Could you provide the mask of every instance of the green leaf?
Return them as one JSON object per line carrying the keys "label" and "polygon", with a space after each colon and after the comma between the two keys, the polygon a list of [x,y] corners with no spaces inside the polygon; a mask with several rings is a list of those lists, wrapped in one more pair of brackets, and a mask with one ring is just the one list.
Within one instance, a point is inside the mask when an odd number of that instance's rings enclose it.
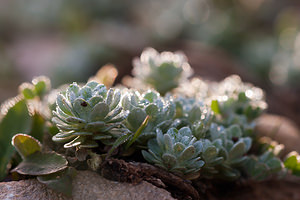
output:
{"label": "green leaf", "polygon": [[24,88],[22,91],[22,95],[23,93],[24,98],[29,99],[33,99],[35,96],[35,94],[33,90],[29,88]]}
{"label": "green leaf", "polygon": [[188,120],[193,123],[200,120],[201,119],[201,115],[202,113],[199,107],[198,106],[194,106],[189,113]]}
{"label": "green leaf", "polygon": [[157,115],[159,111],[157,105],[153,104],[148,105],[145,109],[145,110],[147,114],[147,115],[152,116],[156,116]]}
{"label": "green leaf", "polygon": [[76,170],[73,168],[68,167],[66,170],[59,172],[47,175],[39,176],[37,178],[38,181],[44,184],[49,188],[53,189],[53,190],[64,194],[69,197],[73,196],[72,195],[72,180],[76,175]]}
{"label": "green leaf", "polygon": [[61,94],[60,94],[57,96],[56,103],[61,110],[68,115],[73,115],[72,110],[72,109],[68,103],[65,97]]}
{"label": "green leaf", "polygon": [[282,162],[279,160],[281,159],[279,159],[275,157],[276,158],[273,158],[267,161],[266,163],[269,167],[271,171],[276,172],[281,170],[282,168]]}
{"label": "green leaf", "polygon": [[39,96],[40,96],[44,95],[47,91],[48,90],[51,88],[51,83],[49,79],[49,78],[42,76],[38,77],[37,77],[34,79],[32,81],[33,84],[35,89],[35,93]]}
{"label": "green leaf", "polygon": [[216,157],[218,152],[217,151],[216,147],[212,146],[211,146],[207,147],[207,149],[203,152],[202,156],[205,161],[208,162],[208,163]]}
{"label": "green leaf", "polygon": [[32,137],[28,135],[24,134],[16,134],[12,139],[12,144],[16,149],[23,159],[24,159],[30,155],[38,151],[41,151],[42,146],[41,145],[39,141]]}
{"label": "green leaf", "polygon": [[139,108],[135,108],[137,109],[133,109],[130,113],[127,118],[128,124],[131,126],[129,127],[131,131],[136,131],[141,125],[147,116],[147,115],[144,110],[143,110]]}
{"label": "green leaf", "polygon": [[167,152],[172,152],[173,150],[173,143],[170,135],[169,134],[165,134],[163,135],[164,141],[164,151]]}
{"label": "green leaf", "polygon": [[146,116],[146,117],[142,124],[141,125],[135,133],[132,138],[128,143],[125,148],[126,149],[128,149],[136,140],[141,134],[146,127],[149,121],[149,116]]}
{"label": "green leaf", "polygon": [[76,98],[73,104],[73,109],[75,113],[76,111],[76,113],[80,119],[81,118],[87,119],[89,115],[89,114],[91,111],[91,107],[86,100],[85,100],[81,98],[77,98],[77,100]]}
{"label": "green leaf", "polygon": [[247,102],[248,100],[247,96],[246,96],[245,92],[240,92],[238,95],[238,101],[243,102]]}
{"label": "green leaf", "polygon": [[100,102],[102,103],[98,103],[93,109],[93,110],[90,115],[90,119],[92,122],[99,121],[103,121],[105,117],[106,117],[109,112],[109,107],[106,103]]}
{"label": "green leaf", "polygon": [[169,169],[173,167],[175,164],[176,166],[176,157],[171,154],[166,153],[162,155],[162,160],[165,166]]}
{"label": "green leaf", "polygon": [[217,100],[213,100],[211,103],[211,107],[212,111],[216,114],[220,114],[220,110],[218,101]]}
{"label": "green leaf", "polygon": [[233,137],[240,138],[242,135],[242,131],[239,125],[233,124],[235,125],[232,125],[226,129],[227,133],[231,136],[229,137]]}
{"label": "green leaf", "polygon": [[243,153],[244,155],[246,149],[246,145],[242,142],[239,142],[237,143],[233,146],[229,152],[229,155],[228,159],[231,160],[236,159],[242,156],[243,156]]}
{"label": "green leaf", "polygon": [[32,125],[30,133],[31,137],[32,136],[41,142],[42,142],[44,134],[44,129],[45,121],[43,117],[39,114],[34,114],[32,117]]}
{"label": "green leaf", "polygon": [[115,109],[118,105],[121,99],[121,94],[119,90],[116,90],[114,96],[112,103],[110,105],[110,110],[111,110]]}
{"label": "green leaf", "polygon": [[144,150],[142,150],[142,154],[145,160],[149,162],[150,163],[154,163],[152,162],[157,161],[152,154],[151,154]]}
{"label": "green leaf", "polygon": [[175,145],[173,147],[173,149],[174,153],[178,153],[177,154],[182,152],[185,148],[185,145],[180,142],[179,142],[175,143]]}
{"label": "green leaf", "polygon": [[43,153],[38,151],[26,157],[25,158],[16,168],[12,170],[12,172],[16,172],[20,174],[27,175],[37,176],[50,174],[66,169],[68,163],[66,159],[62,156],[54,152],[52,153]]}
{"label": "green leaf", "polygon": [[284,165],[287,169],[291,170],[294,175],[300,176],[300,155],[298,153],[294,151],[294,152],[289,153],[286,158],[284,162]]}
{"label": "green leaf", "polygon": [[188,160],[192,158],[195,154],[196,151],[194,146],[190,146],[188,147],[179,155],[178,160],[182,161],[184,160]]}
{"label": "green leaf", "polygon": [[[14,105],[9,108],[7,108],[8,110],[6,114],[5,113],[1,113],[1,115],[5,115],[0,123],[0,180],[1,180],[6,176],[7,170],[7,166],[11,159],[14,153],[14,148],[11,144],[12,137],[17,133],[24,132],[28,132],[30,127],[30,117],[28,113],[28,111],[25,100],[12,100],[12,101],[7,104],[7,105],[12,104]],[[11,102],[14,101],[16,102]]]}
{"label": "green leaf", "polygon": [[132,135],[132,133],[128,133],[118,138],[114,143],[107,155],[108,158],[113,152],[116,148],[124,143],[129,140]]}

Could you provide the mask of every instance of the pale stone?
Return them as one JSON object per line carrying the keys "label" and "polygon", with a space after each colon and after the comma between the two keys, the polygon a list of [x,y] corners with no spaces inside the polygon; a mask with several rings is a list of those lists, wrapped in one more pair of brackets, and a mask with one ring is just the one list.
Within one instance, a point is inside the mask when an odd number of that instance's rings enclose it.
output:
{"label": "pale stone", "polygon": [[[89,171],[79,171],[74,181],[73,186],[73,199],[76,200],[145,200],[171,200],[175,199],[171,197],[170,193],[163,189],[158,188],[147,182],[143,182],[139,184],[135,185],[127,183],[121,183],[108,180],[93,172]],[[23,181],[4,182],[0,183],[0,199],[3,200],[67,200],[70,199],[65,197],[64,196],[53,191],[37,181],[38,180],[21,180]]]}

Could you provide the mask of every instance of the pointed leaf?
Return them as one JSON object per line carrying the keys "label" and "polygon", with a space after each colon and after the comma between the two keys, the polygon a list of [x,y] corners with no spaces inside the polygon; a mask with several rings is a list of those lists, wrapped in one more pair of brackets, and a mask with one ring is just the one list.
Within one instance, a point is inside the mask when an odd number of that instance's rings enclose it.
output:
{"label": "pointed leaf", "polygon": [[67,101],[63,95],[61,94],[60,93],[57,97],[56,102],[57,106],[65,113],[68,115],[73,115],[73,113],[71,107],[67,102]]}
{"label": "pointed leaf", "polygon": [[132,133],[128,133],[118,138],[114,143],[107,155],[107,157],[109,157],[117,147],[118,147],[129,140],[130,138],[131,136],[132,138]]}
{"label": "pointed leaf", "polygon": [[112,103],[110,105],[110,110],[112,110],[116,108],[118,106],[121,99],[121,94],[119,90],[116,90],[114,96]]}
{"label": "pointed leaf", "polygon": [[137,139],[141,134],[147,125],[149,121],[149,116],[147,116],[139,128],[135,133],[132,138],[128,143],[125,148],[126,149],[128,149]]}

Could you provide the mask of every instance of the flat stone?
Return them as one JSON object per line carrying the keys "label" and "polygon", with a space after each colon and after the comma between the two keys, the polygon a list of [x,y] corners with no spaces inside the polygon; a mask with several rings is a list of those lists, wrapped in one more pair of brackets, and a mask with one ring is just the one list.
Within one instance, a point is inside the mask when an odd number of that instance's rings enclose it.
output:
{"label": "flat stone", "polygon": [[[127,183],[122,183],[108,180],[93,172],[89,171],[79,171],[73,183],[73,200],[116,200],[114,199],[122,200],[174,200],[170,193],[163,189],[158,188],[147,182],[143,182],[139,184],[135,185]],[[0,199],[3,200],[46,200],[66,200],[70,199],[49,189],[44,185],[40,183],[34,179],[27,180],[8,182],[4,182],[0,183]]]}

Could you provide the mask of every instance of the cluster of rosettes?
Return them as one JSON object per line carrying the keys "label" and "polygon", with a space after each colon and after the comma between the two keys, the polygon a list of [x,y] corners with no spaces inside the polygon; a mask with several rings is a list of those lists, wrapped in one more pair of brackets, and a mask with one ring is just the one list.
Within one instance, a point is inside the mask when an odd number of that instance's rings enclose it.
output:
{"label": "cluster of rosettes", "polygon": [[88,82],[85,86],[81,87],[74,83],[70,85],[66,92],[63,92],[57,96],[56,102],[57,106],[56,111],[52,112],[54,116],[52,120],[61,131],[53,137],[53,140],[57,142],[68,142],[63,146],[66,148],[75,147],[73,146],[93,148],[98,146],[97,140],[104,141],[116,137],[114,129],[120,129],[118,134],[122,134],[122,126],[121,122],[127,117],[126,113],[122,111],[122,107],[119,106],[121,95],[120,91],[112,89],[107,90],[103,84],[99,84],[95,82]]}
{"label": "cluster of rosettes", "polygon": [[252,143],[252,139],[249,137],[245,137],[242,131],[238,125],[231,125],[230,127],[226,128],[222,126],[218,126],[217,124],[213,123],[210,128],[207,139],[205,139],[205,150],[208,151],[207,155],[203,155],[204,160],[206,164],[203,169],[204,176],[211,178],[219,178],[223,179],[232,180],[239,178],[241,174],[240,172],[248,158],[246,154],[250,150]]}
{"label": "cluster of rosettes", "polygon": [[[54,141],[65,143],[64,147],[92,148],[97,147],[101,143],[105,145],[112,146],[112,150],[126,142],[125,151],[133,144],[132,149],[148,149],[142,151],[144,158],[155,165],[189,179],[197,178],[201,170],[201,177],[234,180],[245,174],[255,179],[261,179],[283,170],[281,161],[273,151],[265,151],[256,156],[249,154],[254,136],[252,132],[254,128],[254,121],[266,107],[262,90],[251,85],[242,83],[239,77],[231,76],[219,84],[206,82],[196,78],[190,82],[186,82],[191,70],[184,55],[165,52],[159,54],[153,49],[146,49],[139,60],[134,61],[134,70],[135,80],[139,80],[139,86],[135,85],[132,89],[108,89],[103,85],[92,81],[81,87],[74,83],[65,91],[58,94],[56,102],[57,106],[52,121],[61,131],[53,137]],[[138,87],[147,85],[154,87],[149,90]]]}

